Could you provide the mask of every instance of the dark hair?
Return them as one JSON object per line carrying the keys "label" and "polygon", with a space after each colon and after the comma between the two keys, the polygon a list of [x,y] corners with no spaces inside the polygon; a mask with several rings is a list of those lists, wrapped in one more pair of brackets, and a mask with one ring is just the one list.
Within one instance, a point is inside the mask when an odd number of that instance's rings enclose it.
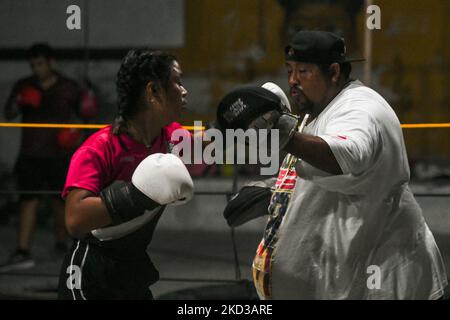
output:
{"label": "dark hair", "polygon": [[119,134],[126,131],[127,127],[127,120],[141,110],[142,106],[140,102],[143,90],[149,81],[156,81],[166,90],[170,80],[172,62],[176,61],[176,57],[166,52],[154,52],[144,49],[137,50],[130,50],[122,61],[120,68],[117,75],[116,85],[118,98],[118,113],[113,124],[113,134]]}
{"label": "dark hair", "polygon": [[28,59],[33,58],[44,56],[47,60],[48,59],[54,58],[55,56],[53,48],[51,47],[46,43],[35,43],[27,50],[26,54]]}
{"label": "dark hair", "polygon": [[[339,63],[341,71],[341,73],[346,81],[347,79],[348,81],[352,69],[351,64],[350,62],[342,62],[344,63]],[[330,73],[330,65],[332,64],[320,64],[318,65],[320,69],[325,75],[329,75]]]}

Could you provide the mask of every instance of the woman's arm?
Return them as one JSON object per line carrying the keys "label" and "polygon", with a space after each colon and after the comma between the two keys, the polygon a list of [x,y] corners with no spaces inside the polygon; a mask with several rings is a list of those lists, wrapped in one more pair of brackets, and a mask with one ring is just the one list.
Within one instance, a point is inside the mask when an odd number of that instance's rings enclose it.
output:
{"label": "woman's arm", "polygon": [[110,225],[112,221],[105,205],[100,197],[85,189],[73,188],[68,194],[66,198],[65,213],[65,217],[66,227],[70,235],[76,238],[81,239],[85,237],[92,230]]}

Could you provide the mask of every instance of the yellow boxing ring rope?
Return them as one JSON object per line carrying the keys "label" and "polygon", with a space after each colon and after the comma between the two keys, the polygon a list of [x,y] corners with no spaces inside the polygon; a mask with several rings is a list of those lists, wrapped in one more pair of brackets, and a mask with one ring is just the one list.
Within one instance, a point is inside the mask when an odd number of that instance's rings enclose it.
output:
{"label": "yellow boxing ring rope", "polygon": [[[70,124],[58,123],[60,124],[52,123],[16,123],[4,122],[0,123],[0,127],[6,127],[13,128],[17,127],[26,128],[65,128],[88,129],[101,129],[109,124]],[[450,128],[450,123],[418,123],[414,124],[403,124],[400,126],[404,129],[417,129],[440,128]],[[186,126],[186,124],[183,128],[190,131],[199,130],[205,130],[205,126]]]}

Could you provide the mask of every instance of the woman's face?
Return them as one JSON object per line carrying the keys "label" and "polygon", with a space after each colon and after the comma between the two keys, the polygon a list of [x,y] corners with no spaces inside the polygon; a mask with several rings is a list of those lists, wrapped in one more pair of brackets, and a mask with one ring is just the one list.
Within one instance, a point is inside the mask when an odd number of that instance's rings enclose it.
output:
{"label": "woman's face", "polygon": [[171,73],[169,81],[163,97],[164,104],[162,110],[168,121],[176,121],[180,116],[182,110],[187,103],[187,99],[186,99],[188,91],[184,87],[181,80],[182,78],[182,71],[180,66],[178,62],[174,61],[171,66]]}

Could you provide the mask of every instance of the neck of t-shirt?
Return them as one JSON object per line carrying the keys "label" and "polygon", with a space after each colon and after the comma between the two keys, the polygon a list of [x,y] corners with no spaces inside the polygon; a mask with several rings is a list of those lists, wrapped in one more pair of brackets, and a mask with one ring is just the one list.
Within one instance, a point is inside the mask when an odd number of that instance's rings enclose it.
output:
{"label": "neck of t-shirt", "polygon": [[335,94],[324,107],[321,111],[312,117],[311,120],[315,119],[327,109],[328,109],[331,104],[332,106],[333,101],[340,95],[345,91],[347,90],[350,85],[356,81],[355,79],[349,78],[342,86],[342,88],[338,90]]}
{"label": "neck of t-shirt", "polygon": [[160,139],[164,138],[163,135],[163,129],[161,129],[161,131],[159,135],[155,137],[150,145],[147,145],[137,140],[130,135],[126,133],[121,133],[120,137],[125,143],[128,148],[131,149],[130,151],[141,153],[142,152],[148,152],[157,147],[156,144],[157,144],[161,143]]}

